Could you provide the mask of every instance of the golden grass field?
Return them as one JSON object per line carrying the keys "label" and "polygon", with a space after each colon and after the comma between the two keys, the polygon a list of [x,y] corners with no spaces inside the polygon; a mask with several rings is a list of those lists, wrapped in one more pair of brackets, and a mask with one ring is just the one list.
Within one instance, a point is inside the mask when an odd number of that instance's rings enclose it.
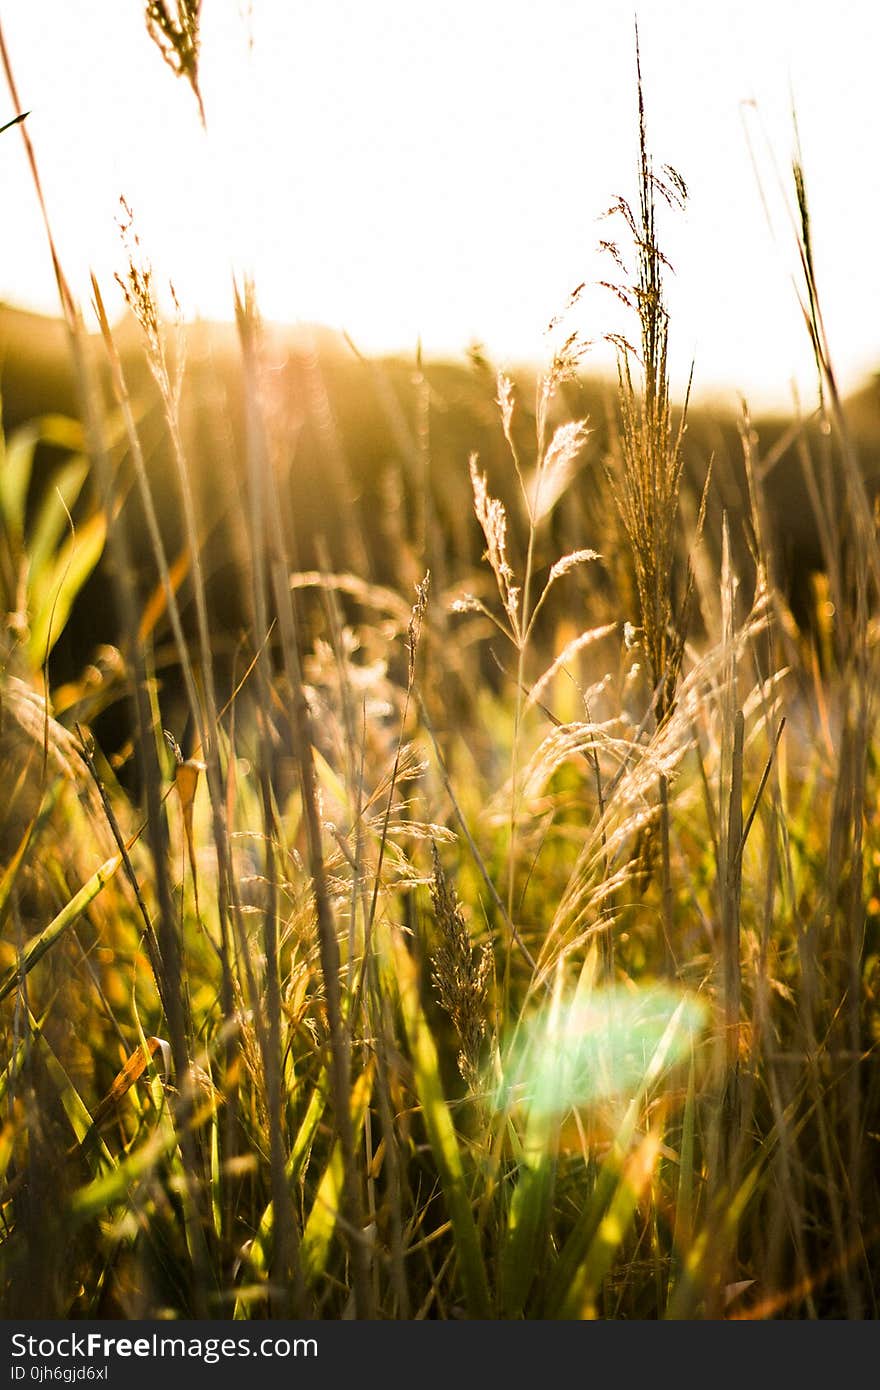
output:
{"label": "golden grass field", "polygon": [[[806,181],[796,164],[791,187],[799,234],[791,247],[818,386],[799,417],[752,420],[670,400],[663,227],[685,204],[684,183],[654,163],[639,85],[640,158],[630,196],[617,202],[609,275],[632,320],[615,382],[590,378],[574,335],[543,369],[501,374],[476,350],[468,363],[366,359],[332,334],[263,324],[252,285],[237,285],[235,325],[184,328],[159,318],[152,267],[130,238],[124,322],[108,322],[97,283],[88,316],[71,301],[58,245],[59,320],[2,310],[4,440],[0,463],[0,1011],[0,1299],[7,1318],[869,1318],[877,1315],[880,921],[877,701],[880,550],[875,502],[880,426],[876,385],[845,400],[838,389],[812,261]],[[197,5],[150,5],[154,37],[197,94]]]}

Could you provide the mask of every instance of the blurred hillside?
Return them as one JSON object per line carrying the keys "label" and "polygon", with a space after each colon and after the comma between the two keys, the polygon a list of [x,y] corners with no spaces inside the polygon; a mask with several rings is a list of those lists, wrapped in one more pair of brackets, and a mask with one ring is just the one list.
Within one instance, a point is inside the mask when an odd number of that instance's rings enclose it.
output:
{"label": "blurred hillside", "polygon": [[[290,531],[300,569],[328,565],[380,583],[410,585],[429,565],[443,589],[461,580],[479,558],[482,540],[472,514],[468,459],[475,451],[498,496],[511,497],[516,485],[500,425],[494,371],[485,361],[422,363],[395,358],[366,361],[350,344],[324,329],[267,326],[262,378],[276,466],[285,479]],[[186,367],[183,394],[186,442],[206,520],[204,559],[216,612],[230,636],[247,624],[236,569],[237,523],[243,504],[243,387],[238,340],[232,325],[195,325],[186,330]],[[817,529],[804,473],[805,450],[824,468],[821,432],[809,419],[799,432],[791,419],[775,416],[751,421],[754,456],[763,480],[781,582],[800,621],[808,618],[811,574],[822,565]],[[0,306],[0,356],[4,427],[8,436],[19,426],[47,413],[77,414],[76,391],[64,324],[57,320]],[[616,386],[585,376],[565,383],[556,405],[560,417],[589,418],[592,431],[577,482],[557,510],[548,546],[593,546],[611,552],[616,524],[603,468],[616,425]],[[732,538],[747,571],[750,540],[740,419],[700,405],[689,410],[685,449],[692,516],[711,459],[713,471],[705,536],[710,553],[718,550],[722,510],[730,514]],[[148,370],[134,321],[123,321],[116,332],[171,556],[179,552],[183,537],[160,400]],[[55,657],[59,675],[79,669],[98,643],[112,640],[115,622],[102,566],[82,593]],[[848,420],[872,495],[880,479],[880,376],[846,402]],[[120,488],[147,594],[155,579],[122,446],[116,459]],[[518,408],[513,421],[524,460],[530,460],[534,447],[534,377],[516,373]],[[95,341],[95,360],[112,411],[110,382],[102,347]]]}

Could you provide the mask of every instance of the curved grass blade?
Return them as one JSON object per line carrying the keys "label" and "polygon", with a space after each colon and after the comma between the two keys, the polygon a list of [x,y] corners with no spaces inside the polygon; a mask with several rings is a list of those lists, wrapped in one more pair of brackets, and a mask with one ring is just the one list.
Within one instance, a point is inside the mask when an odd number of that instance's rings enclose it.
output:
{"label": "curved grass blade", "polygon": [[0,1002],[13,991],[20,980],[25,977],[51,948],[67,928],[71,926],[94,900],[116,872],[122,862],[122,855],[117,853],[104,862],[42,932],[31,938],[24,947],[16,964],[7,971],[0,982]]}

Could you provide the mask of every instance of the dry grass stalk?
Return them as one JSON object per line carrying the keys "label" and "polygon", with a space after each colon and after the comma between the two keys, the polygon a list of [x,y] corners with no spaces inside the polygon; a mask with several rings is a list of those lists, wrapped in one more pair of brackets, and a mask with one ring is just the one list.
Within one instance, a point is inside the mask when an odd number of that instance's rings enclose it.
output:
{"label": "dry grass stalk", "polygon": [[[832,920],[839,914],[842,942],[838,967],[832,974],[833,986],[841,999],[840,1046],[857,1058],[872,1046],[862,1019],[862,987],[866,948],[865,860],[864,847],[868,769],[871,758],[870,734],[878,692],[877,658],[869,639],[869,610],[880,592],[880,552],[876,514],[868,500],[863,469],[854,445],[832,362],[817,285],[810,214],[796,120],[796,155],[792,166],[798,217],[798,247],[803,278],[800,305],[814,353],[826,447],[834,434],[842,466],[845,505],[836,509],[834,572],[841,576],[836,618],[837,658],[841,668],[841,731],[834,795],[833,831],[828,856],[827,909]],[[833,1099],[845,1112],[838,1122],[845,1124],[847,1140],[846,1186],[849,1251],[862,1248],[862,1199],[864,1168],[862,1141],[865,1094],[865,1068],[845,1063],[839,1072],[839,1093]],[[845,1261],[844,1274],[849,1317],[863,1316],[864,1298],[860,1273]],[[834,1217],[840,1245],[843,1241],[839,1216]]]}
{"label": "dry grass stalk", "polygon": [[515,645],[519,646],[522,638],[520,615],[520,588],[515,582],[515,576],[508,556],[507,539],[507,514],[503,502],[489,495],[486,475],[479,472],[476,455],[472,455],[469,464],[474,501],[474,509],[486,541],[486,557],[494,574],[509,628],[508,634]]}
{"label": "dry grass stalk", "polygon": [[[128,540],[121,527],[109,527],[108,544],[116,580],[115,589],[127,659],[133,671],[136,744],[147,806],[147,824],[159,909],[158,943],[161,955],[162,983],[161,995],[169,1010],[167,1020],[177,1076],[187,1076],[191,1025],[185,1000],[173,902],[167,864],[167,826],[162,807],[161,774],[151,729],[152,720],[147,693],[147,675],[142,646],[138,639],[138,621]],[[37,164],[26,126],[21,127],[51,255],[74,366],[75,383],[86,434],[89,455],[94,463],[107,516],[114,515],[113,488],[103,404],[82,317],[72,295],[59,258],[42,191]],[[176,1110],[176,1121],[181,1134],[181,1150],[186,1177],[185,1208],[188,1243],[196,1271],[195,1304],[197,1312],[207,1316],[207,1289],[210,1282],[208,1256],[205,1241],[196,1146],[188,1121],[192,1101],[184,1085]],[[0,55],[13,99],[19,105],[8,50],[0,27]]]}
{"label": "dry grass stalk", "polygon": [[721,922],[722,990],[725,1035],[722,1116],[723,1135],[722,1148],[726,1170],[730,1171],[740,1135],[740,1022],[742,995],[741,970],[740,911],[742,891],[743,789],[743,756],[744,722],[742,709],[735,714],[727,827],[726,873],[721,888]]}
{"label": "dry grass stalk", "polygon": [[[637,317],[640,334],[639,354],[623,339],[618,337],[619,398],[622,418],[620,475],[610,480],[630,546],[636,582],[642,642],[649,664],[658,724],[671,713],[684,650],[693,578],[689,571],[683,595],[677,595],[674,571],[679,534],[679,497],[683,467],[682,441],[687,415],[687,401],[677,430],[673,428],[668,373],[668,319],[663,280],[669,265],[657,239],[656,202],[658,195],[669,207],[684,208],[687,188],[677,171],[667,165],[663,179],[656,174],[648,148],[643,88],[637,37],[637,64],[639,124],[638,211],[620,196],[608,213],[622,218],[636,251],[637,269],[634,282],[608,285]],[[627,270],[615,243],[603,243],[620,270]],[[633,378],[632,360],[637,355],[641,371],[640,387]]]}
{"label": "dry grass stalk", "polygon": [[201,0],[174,0],[173,6],[164,0],[147,0],[145,18],[148,33],[159,49],[165,61],[175,74],[189,82],[197,101],[201,120],[205,125],[205,113],[199,85],[200,16]]}
{"label": "dry grass stalk", "polygon": [[312,722],[303,682],[296,612],[291,591],[290,574],[281,527],[281,511],[276,479],[268,461],[258,382],[259,320],[253,286],[247,283],[243,294],[236,291],[236,316],[243,357],[248,403],[250,448],[255,451],[252,476],[264,499],[259,513],[267,531],[262,542],[268,565],[281,642],[281,653],[291,699],[291,735],[299,773],[309,866],[317,920],[319,949],[330,1037],[330,1067],[335,1121],[342,1151],[343,1173],[342,1214],[351,1256],[356,1316],[369,1316],[372,1304],[368,1273],[369,1258],[363,1235],[360,1188],[355,1166],[354,1134],[349,1103],[351,1062],[351,1041],[340,984],[340,954],[335,913],[328,887],[315,767]]}

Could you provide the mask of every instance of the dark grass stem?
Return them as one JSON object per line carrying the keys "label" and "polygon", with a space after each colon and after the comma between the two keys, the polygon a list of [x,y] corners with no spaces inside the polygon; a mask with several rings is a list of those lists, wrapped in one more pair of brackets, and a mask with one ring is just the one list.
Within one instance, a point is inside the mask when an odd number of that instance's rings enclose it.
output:
{"label": "dark grass stem", "polygon": [[[207,1316],[211,1275],[202,1217],[201,1180],[195,1140],[190,1127],[192,1088],[188,1086],[191,1026],[186,1016],[173,898],[167,867],[168,840],[161,793],[161,775],[152,737],[146,670],[138,634],[139,627],[128,544],[122,527],[109,527],[108,542],[117,579],[116,592],[127,656],[134,673],[136,745],[147,805],[147,827],[159,906],[158,944],[161,957],[164,1000],[174,1063],[181,1090],[174,1112],[186,1177],[185,1214],[187,1242],[194,1264],[193,1302],[197,1316]],[[89,455],[95,465],[107,515],[113,516],[113,480],[105,438],[101,400],[90,360],[87,337],[60,261],[44,200],[36,159],[25,122],[20,127],[46,232],[71,353],[78,398],[86,432]],[[19,106],[16,86],[3,31],[0,24],[0,54],[13,102]]]}
{"label": "dark grass stem", "polygon": [[303,682],[296,617],[290,586],[290,571],[281,530],[281,513],[276,481],[269,462],[259,403],[259,325],[252,287],[246,286],[243,293],[236,292],[236,310],[249,408],[249,445],[255,450],[264,499],[263,520],[266,527],[265,545],[281,643],[282,658],[291,696],[291,733],[299,773],[310,875],[317,919],[320,961],[325,993],[330,1043],[333,1106],[343,1159],[342,1228],[347,1237],[351,1264],[356,1317],[370,1318],[373,1304],[369,1275],[369,1257],[361,1209],[360,1188],[355,1165],[354,1138],[350,1107],[351,1042],[345,1019],[340,981],[340,954],[336,925],[326,875],[313,753],[311,717]]}

